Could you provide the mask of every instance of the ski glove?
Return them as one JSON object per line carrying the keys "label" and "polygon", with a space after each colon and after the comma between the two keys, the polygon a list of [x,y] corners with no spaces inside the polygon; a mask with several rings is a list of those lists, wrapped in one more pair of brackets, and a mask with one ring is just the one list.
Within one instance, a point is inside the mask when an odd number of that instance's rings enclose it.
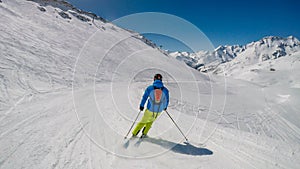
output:
{"label": "ski glove", "polygon": [[165,112],[167,109],[168,108],[164,108]]}
{"label": "ski glove", "polygon": [[143,111],[144,109],[144,107],[140,106],[140,111]]}

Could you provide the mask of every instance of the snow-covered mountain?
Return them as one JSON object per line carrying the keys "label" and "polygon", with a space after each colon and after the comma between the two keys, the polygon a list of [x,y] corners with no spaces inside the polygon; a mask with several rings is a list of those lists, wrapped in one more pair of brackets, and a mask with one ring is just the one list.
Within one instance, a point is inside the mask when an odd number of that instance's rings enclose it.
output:
{"label": "snow-covered mountain", "polygon": [[170,55],[178,59],[183,61],[190,66],[203,72],[212,71],[217,74],[222,73],[228,73],[227,71],[223,72],[223,64],[226,64],[225,68],[235,69],[237,68],[233,65],[237,65],[245,67],[251,65],[263,62],[269,60],[273,60],[281,57],[293,55],[295,53],[300,51],[300,43],[298,39],[292,36],[286,38],[270,36],[255,42],[253,42],[243,46],[236,45],[230,46],[221,46],[217,47],[214,51],[210,52],[206,51],[200,51],[195,53],[181,52],[171,52]]}
{"label": "snow-covered mountain", "polygon": [[[299,54],[295,53],[288,57],[281,57],[271,62],[277,73],[260,69],[246,76],[254,80],[250,82],[212,74],[204,74],[171,57],[164,55],[152,44],[137,33],[128,31],[118,27],[91,13],[80,10],[68,3],[58,0],[1,0],[0,5],[0,150],[0,168],[11,169],[22,168],[26,169],[55,168],[103,168],[107,169],[136,168],[146,169],[161,168],[223,168],[227,169],[236,168],[297,168],[300,164],[300,138],[299,109],[300,67]],[[136,140],[123,140],[137,115],[140,99],[146,87],[152,83],[153,75],[158,72],[162,73],[164,83],[170,92],[170,104],[168,111],[191,143],[184,144],[182,135],[165,113],[161,114],[149,132],[150,137],[140,143]],[[234,49],[226,48],[221,50],[229,50],[223,60],[230,60],[242,47]],[[207,57],[203,60],[211,63],[220,61]],[[263,62],[260,67],[267,68],[269,62]]]}

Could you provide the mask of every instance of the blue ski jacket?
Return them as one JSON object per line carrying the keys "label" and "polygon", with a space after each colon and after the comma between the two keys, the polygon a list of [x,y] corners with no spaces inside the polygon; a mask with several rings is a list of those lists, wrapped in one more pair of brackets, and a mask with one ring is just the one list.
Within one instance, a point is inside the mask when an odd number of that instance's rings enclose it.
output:
{"label": "blue ski jacket", "polygon": [[[169,92],[167,88],[165,87],[164,86],[162,81],[160,80],[155,80],[152,85],[148,86],[143,95],[140,105],[140,107],[144,107],[145,104],[148,99],[147,108],[148,110],[152,112],[156,112],[160,113],[161,112],[168,107],[169,101]],[[157,105],[154,101],[154,90],[156,89],[161,89],[162,91],[161,102],[158,104]]]}

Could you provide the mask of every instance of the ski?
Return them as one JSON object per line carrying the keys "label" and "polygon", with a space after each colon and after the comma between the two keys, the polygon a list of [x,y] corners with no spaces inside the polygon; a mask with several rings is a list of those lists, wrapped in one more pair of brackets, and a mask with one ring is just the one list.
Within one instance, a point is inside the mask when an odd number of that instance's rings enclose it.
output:
{"label": "ski", "polygon": [[138,138],[139,137],[132,137],[128,138],[124,138],[127,139],[123,146],[126,150],[127,149],[131,141]]}
{"label": "ski", "polygon": [[145,136],[141,136],[138,141],[134,144],[135,147],[139,147],[143,140],[151,137]]}

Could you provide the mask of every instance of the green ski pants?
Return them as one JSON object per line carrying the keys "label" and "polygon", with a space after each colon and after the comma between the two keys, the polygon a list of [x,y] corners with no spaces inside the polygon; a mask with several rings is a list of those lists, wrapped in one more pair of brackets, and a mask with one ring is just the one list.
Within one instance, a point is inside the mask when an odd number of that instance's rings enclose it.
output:
{"label": "green ski pants", "polygon": [[141,120],[136,126],[132,133],[135,136],[139,133],[142,128],[144,127],[143,131],[142,132],[143,135],[147,135],[147,134],[149,131],[153,123],[159,115],[161,113],[152,112],[147,109],[146,109],[143,116]]}

